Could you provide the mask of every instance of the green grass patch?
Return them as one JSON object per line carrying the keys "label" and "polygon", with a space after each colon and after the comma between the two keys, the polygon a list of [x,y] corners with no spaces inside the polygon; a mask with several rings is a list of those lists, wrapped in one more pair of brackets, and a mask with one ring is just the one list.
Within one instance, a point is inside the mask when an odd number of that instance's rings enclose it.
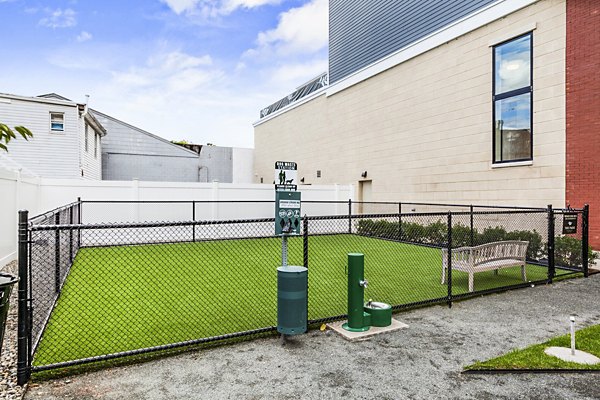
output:
{"label": "green grass patch", "polygon": [[[600,370],[600,364],[592,365],[586,365],[564,361],[544,353],[545,348],[553,346],[570,348],[570,335],[566,335],[557,337],[543,343],[534,345],[520,350],[514,350],[507,354],[484,362],[478,362],[465,368],[468,370],[511,369],[517,370],[540,369],[587,369]],[[595,325],[580,330],[576,332],[576,344],[578,349],[600,357],[600,325]]]}
{"label": "green grass patch", "polygon": [[[276,268],[281,263],[281,239],[267,238],[170,244],[80,249],[35,355],[34,366],[40,366],[101,355],[174,343],[276,325]],[[309,241],[309,319],[317,319],[346,313],[347,292],[347,252],[361,252],[365,254],[365,276],[370,281],[364,297],[393,304],[405,304],[447,296],[447,286],[441,284],[441,251],[437,249],[353,235],[312,236]],[[497,277],[492,271],[475,274],[475,291],[521,283],[520,267],[501,270]],[[302,237],[289,238],[289,263],[296,266],[303,264]],[[453,272],[453,289],[455,294],[468,292],[467,273]],[[546,279],[546,268],[527,265],[527,277],[532,281]]]}

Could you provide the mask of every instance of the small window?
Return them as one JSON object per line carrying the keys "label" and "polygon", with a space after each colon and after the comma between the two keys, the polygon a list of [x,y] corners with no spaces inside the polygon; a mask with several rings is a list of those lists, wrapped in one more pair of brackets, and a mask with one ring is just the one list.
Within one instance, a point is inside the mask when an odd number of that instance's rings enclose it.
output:
{"label": "small window", "polygon": [[96,133],[94,136],[94,158],[97,158],[98,140],[98,136]]}
{"label": "small window", "polygon": [[527,34],[495,46],[493,52],[493,75],[494,79],[493,92],[493,162],[497,163],[532,160],[532,71],[532,33]]}
{"label": "small window", "polygon": [[51,112],[50,115],[50,125],[51,131],[56,132],[63,132],[64,130],[64,114],[62,113],[57,113]]}
{"label": "small window", "polygon": [[89,139],[88,126],[86,123],[85,126],[84,138],[85,148],[85,152],[88,152],[89,150],[89,143],[88,145]]}

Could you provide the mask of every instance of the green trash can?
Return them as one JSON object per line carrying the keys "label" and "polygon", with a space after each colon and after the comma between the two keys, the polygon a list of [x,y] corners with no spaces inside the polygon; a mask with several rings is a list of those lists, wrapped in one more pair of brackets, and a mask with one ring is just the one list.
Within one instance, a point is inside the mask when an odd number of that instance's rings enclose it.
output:
{"label": "green trash can", "polygon": [[14,284],[18,282],[18,278],[14,276],[4,273],[0,273],[0,354],[1,356],[6,323],[8,313],[9,305],[9,300],[12,288]]}
{"label": "green trash can", "polygon": [[308,272],[307,268],[300,266],[282,266],[277,268],[277,331],[282,334],[287,335],[293,335],[302,334],[307,331],[307,300]]}

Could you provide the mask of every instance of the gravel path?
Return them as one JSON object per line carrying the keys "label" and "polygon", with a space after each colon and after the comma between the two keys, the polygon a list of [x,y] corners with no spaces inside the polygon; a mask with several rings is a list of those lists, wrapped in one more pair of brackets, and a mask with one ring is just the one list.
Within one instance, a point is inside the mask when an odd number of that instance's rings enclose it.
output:
{"label": "gravel path", "polygon": [[597,383],[598,374],[538,374],[470,375],[461,374],[462,368],[476,361],[498,356],[514,348],[521,348],[568,332],[568,315],[576,313],[578,328],[600,323],[600,273],[587,279],[579,279],[483,297],[454,304],[453,309],[437,306],[396,314],[396,318],[408,324],[410,328],[381,335],[364,342],[349,342],[330,332],[313,331],[294,338],[284,347],[276,337],[251,341],[182,355],[131,366],[111,369],[64,379],[30,385],[25,399],[165,399],[188,398],[211,399],[335,399],[344,397],[355,399],[426,399],[437,398],[460,399],[600,399],[600,387]]}
{"label": "gravel path", "polygon": [[[22,388],[18,386],[16,381],[17,361],[17,288],[15,284],[12,291],[10,301],[10,306],[8,315],[4,341],[0,358],[0,400],[10,400],[21,399],[23,394]],[[16,275],[18,266],[16,260],[3,267],[0,271]]]}

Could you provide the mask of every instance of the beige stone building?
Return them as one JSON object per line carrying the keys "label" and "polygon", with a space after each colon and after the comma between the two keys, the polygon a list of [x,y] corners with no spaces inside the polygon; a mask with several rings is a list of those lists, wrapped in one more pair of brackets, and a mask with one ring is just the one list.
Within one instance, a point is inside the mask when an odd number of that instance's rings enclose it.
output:
{"label": "beige stone building", "polygon": [[[330,83],[279,109],[265,115],[255,123],[255,178],[257,182],[272,182],[274,163],[278,160],[298,162],[298,176],[306,184],[356,184],[356,200],[446,202],[501,205],[564,206],[566,199],[566,84],[567,2],[563,0],[537,1],[487,1],[477,9],[407,44],[399,43],[400,48],[346,72],[339,73],[339,64],[362,55],[361,48],[347,48],[332,41],[342,39],[330,37]],[[501,140],[497,114],[508,111],[502,107],[498,80],[505,71],[495,58],[502,57],[502,44],[528,39],[530,60],[520,71],[530,78],[515,94],[533,100],[513,103],[513,108],[529,107],[511,136],[510,127],[505,126]],[[516,140],[526,155],[504,156],[499,146],[510,147],[510,140]],[[330,3],[330,13],[345,13],[344,6]],[[344,62],[333,57],[343,50],[349,53]],[[330,32],[341,32],[330,15]],[[520,116],[509,115],[502,123],[508,125]],[[523,123],[528,134],[521,137]],[[413,18],[427,18],[426,13]]]}

